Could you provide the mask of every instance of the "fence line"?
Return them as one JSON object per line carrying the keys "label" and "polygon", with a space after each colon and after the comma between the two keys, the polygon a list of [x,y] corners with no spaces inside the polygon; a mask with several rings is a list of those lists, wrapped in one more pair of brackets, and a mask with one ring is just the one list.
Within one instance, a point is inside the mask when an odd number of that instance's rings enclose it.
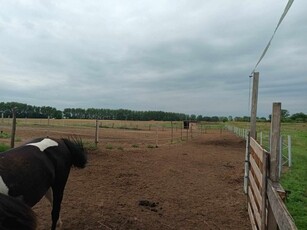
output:
{"label": "fence line", "polygon": [[[251,221],[252,229],[256,230],[263,229],[267,229],[268,207],[266,206],[266,202],[271,208],[279,229],[297,229],[292,218],[285,206],[280,196],[277,191],[282,192],[281,185],[278,183],[274,183],[269,180],[267,175],[269,158],[270,156],[266,150],[252,138],[249,139],[248,130],[232,126],[226,126],[226,129],[234,133],[241,138],[246,138],[246,153],[245,162],[244,185],[244,191],[248,197],[248,213]],[[288,162],[291,167],[291,137],[287,135],[287,144],[281,136],[281,140],[280,157],[284,149],[288,149]],[[261,132],[259,136],[260,137],[260,141],[263,145],[263,138],[266,136]],[[281,171],[281,163],[280,165],[279,174]]]}
{"label": "fence line", "polygon": [[[280,125],[281,103],[273,103],[273,108],[271,126],[271,133],[269,142],[270,152],[266,151],[264,147],[257,142],[256,135],[252,136],[248,134],[247,141],[247,148],[245,162],[244,185],[244,190],[247,194],[247,205],[248,213],[251,223],[252,230],[274,230],[278,229],[285,230],[297,230],[294,221],[283,202],[285,198],[285,192],[279,182],[281,169],[282,151],[285,145],[280,134]],[[227,127],[228,130],[233,131],[239,136],[245,137],[245,130],[232,127]],[[288,136],[287,150],[292,138]],[[263,145],[262,140],[263,136],[261,133],[261,142]]]}
{"label": "fence line", "polygon": [[282,199],[284,196],[284,190],[278,182],[272,182],[268,175],[269,167],[268,167],[270,160],[270,154],[263,148],[252,138],[250,138],[249,150],[250,154],[249,160],[248,179],[247,193],[248,199],[248,213],[251,221],[252,229],[257,230],[271,229],[270,224],[269,216],[269,212],[272,211],[274,218],[274,225],[278,226],[278,229],[290,230],[295,230],[297,229],[294,222],[285,205]]}
{"label": "fence line", "polygon": [[[87,120],[63,119],[59,120],[53,119],[36,119],[18,118],[17,120],[18,128],[25,130],[43,130],[46,136],[59,135],[59,134],[66,135],[77,135],[84,137],[96,146],[100,143],[105,144],[108,142],[115,143],[117,141],[124,144],[125,140],[132,142],[134,139],[137,145],[158,146],[178,143],[184,141],[188,141],[200,135],[209,133],[213,130],[219,129],[222,134],[221,125],[217,125],[198,123],[190,123],[188,129],[184,129],[182,121],[168,122],[164,122],[156,121],[152,122],[140,121],[123,121],[101,120]],[[11,119],[6,118],[1,126],[2,127],[11,127]],[[67,131],[66,128],[76,129],[76,128],[81,130]],[[136,134],[129,137],[131,131]],[[87,130],[93,130],[92,134]],[[88,131],[83,133],[83,129]],[[9,133],[9,130],[5,131]]]}
{"label": "fence line", "polygon": [[249,143],[249,149],[250,155],[249,160],[250,166],[248,170],[248,177],[249,181],[247,190],[248,202],[248,211],[252,226],[253,229],[265,229],[266,221],[266,195],[267,175],[268,159],[269,155],[251,136]]}
{"label": "fence line", "polygon": [[226,124],[225,129],[232,132],[238,136],[244,139],[246,139],[246,138],[248,134],[249,130],[242,128],[241,128],[234,126],[227,125]]}
{"label": "fence line", "polygon": [[[279,174],[281,174],[282,170],[282,166],[286,166],[291,167],[292,165],[292,153],[291,136],[287,134],[287,138],[284,138],[284,136],[281,136],[280,143],[280,160],[281,162],[279,170]],[[264,147],[267,151],[270,151],[269,147],[270,145],[270,134],[265,133],[262,131],[260,132],[259,132],[257,136],[257,140],[258,140],[260,145]],[[226,125],[225,127],[227,130],[232,132],[238,136],[246,140],[248,135],[249,130],[242,128],[241,128],[234,126]]]}

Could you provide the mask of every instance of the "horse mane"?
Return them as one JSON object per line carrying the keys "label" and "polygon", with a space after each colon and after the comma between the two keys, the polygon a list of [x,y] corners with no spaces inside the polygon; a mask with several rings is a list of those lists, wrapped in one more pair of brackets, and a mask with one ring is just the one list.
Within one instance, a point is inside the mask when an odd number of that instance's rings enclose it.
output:
{"label": "horse mane", "polygon": [[87,157],[85,149],[81,138],[73,137],[69,137],[71,138],[62,138],[62,139],[72,154],[72,164],[77,167],[80,168],[84,168],[86,165],[87,161]]}
{"label": "horse mane", "polygon": [[0,193],[0,229],[17,229],[32,230],[36,229],[37,225],[37,221],[35,213],[33,212],[31,208],[21,201],[16,198],[5,195]]}

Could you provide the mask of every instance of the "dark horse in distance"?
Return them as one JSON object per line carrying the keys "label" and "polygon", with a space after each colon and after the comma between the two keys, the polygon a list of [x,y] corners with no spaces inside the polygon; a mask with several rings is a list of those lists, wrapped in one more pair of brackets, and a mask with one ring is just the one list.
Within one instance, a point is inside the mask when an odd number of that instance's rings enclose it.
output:
{"label": "dark horse in distance", "polygon": [[0,193],[13,197],[22,201],[29,206],[32,207],[41,200],[44,195],[52,203],[52,225],[51,229],[56,230],[57,222],[61,223],[59,218],[60,214],[61,204],[66,183],[72,166],[80,168],[84,168],[87,162],[87,156],[81,139],[68,139],[64,138],[60,139],[42,138],[41,137],[16,148],[0,153]]}

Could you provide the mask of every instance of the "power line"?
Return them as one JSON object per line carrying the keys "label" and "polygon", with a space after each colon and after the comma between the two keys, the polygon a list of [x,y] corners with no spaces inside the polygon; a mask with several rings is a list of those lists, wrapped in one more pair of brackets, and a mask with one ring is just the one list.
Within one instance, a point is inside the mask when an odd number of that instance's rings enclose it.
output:
{"label": "power line", "polygon": [[276,32],[280,25],[283,20],[288,12],[291,6],[294,1],[295,0],[289,0],[284,10],[283,14],[282,14],[276,27],[271,38],[268,43],[259,59],[250,75],[252,76],[256,69],[259,64],[265,55],[271,44],[271,40],[272,41],[274,37]]}

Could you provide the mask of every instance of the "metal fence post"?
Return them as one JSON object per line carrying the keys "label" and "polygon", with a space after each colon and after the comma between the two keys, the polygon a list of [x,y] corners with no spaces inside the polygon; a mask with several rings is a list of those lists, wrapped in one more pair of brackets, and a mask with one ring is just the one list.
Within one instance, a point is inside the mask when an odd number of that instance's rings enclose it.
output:
{"label": "metal fence post", "polygon": [[288,166],[291,167],[292,165],[292,159],[291,144],[291,137],[292,136],[288,135]]}

